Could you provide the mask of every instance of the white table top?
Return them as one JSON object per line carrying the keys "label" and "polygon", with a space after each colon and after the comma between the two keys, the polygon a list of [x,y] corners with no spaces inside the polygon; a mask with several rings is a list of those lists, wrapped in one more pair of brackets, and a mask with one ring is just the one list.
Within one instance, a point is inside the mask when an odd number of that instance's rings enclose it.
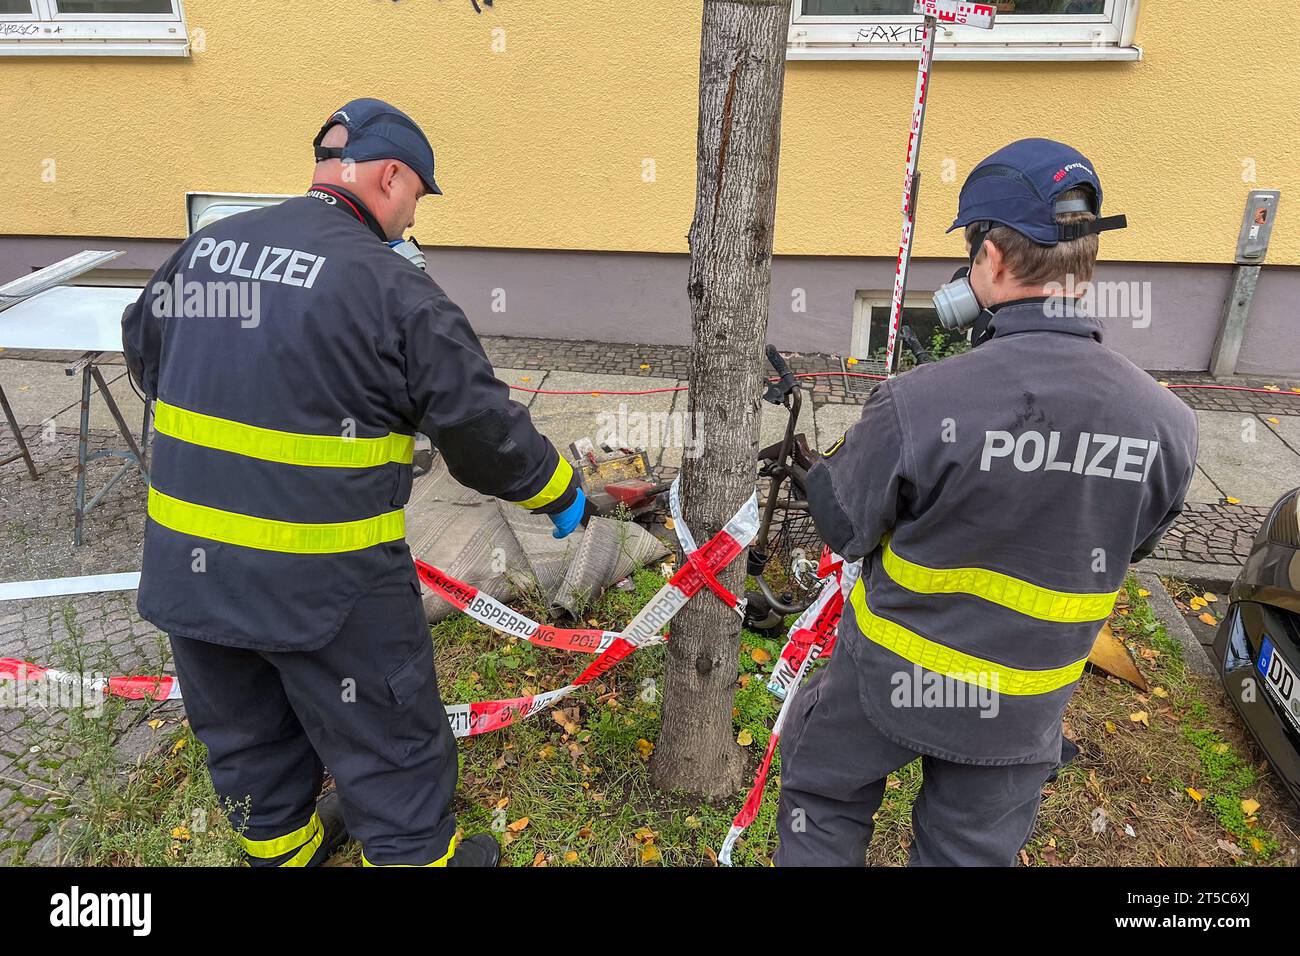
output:
{"label": "white table top", "polygon": [[64,351],[92,351],[123,352],[121,321],[122,311],[140,296],[142,290],[132,288],[59,286],[38,294],[0,313],[0,348]]}

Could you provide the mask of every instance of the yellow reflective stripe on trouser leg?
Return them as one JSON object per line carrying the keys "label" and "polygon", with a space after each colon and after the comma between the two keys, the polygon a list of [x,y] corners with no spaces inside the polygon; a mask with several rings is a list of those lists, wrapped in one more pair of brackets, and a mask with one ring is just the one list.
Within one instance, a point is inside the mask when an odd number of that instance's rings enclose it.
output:
{"label": "yellow reflective stripe on trouser leg", "polygon": [[277,865],[281,867],[304,867],[324,840],[324,828],[318,814],[313,812],[311,819],[301,828],[283,836],[268,840],[252,840],[240,835],[239,840],[244,850],[249,856],[259,859],[273,859],[296,850],[293,856]]}
{"label": "yellow reflective stripe on trouser leg", "polygon": [[573,469],[567,460],[560,456],[555,471],[545,486],[540,492],[526,500],[514,503],[526,509],[533,510],[546,506],[561,497],[567,489],[573,477]]}
{"label": "yellow reflective stripe on trouser leg", "polygon": [[226,511],[173,498],[151,486],[148,495],[148,512],[151,519],[176,532],[255,549],[290,553],[317,554],[353,551],[404,538],[404,512],[399,510],[360,520],[334,523],[296,523],[262,518]]}
{"label": "yellow reflective stripe on trouser leg", "polygon": [[1090,593],[1055,591],[999,572],[978,568],[933,569],[911,562],[894,552],[890,543],[886,539],[882,560],[885,571],[894,582],[911,591],[928,594],[945,593],[963,593],[972,595],[1034,618],[1059,623],[1080,623],[1105,620],[1112,611],[1119,592]]}
{"label": "yellow reflective stripe on trouser leg", "polygon": [[850,599],[859,629],[868,639],[912,663],[954,679],[992,689],[999,693],[1016,696],[1030,696],[1048,693],[1074,683],[1082,674],[1087,658],[1061,667],[1043,670],[1026,670],[1014,668],[967,654],[928,639],[894,622],[876,615],[869,609],[863,584],[860,578],[851,591]]}
{"label": "yellow reflective stripe on trouser leg", "polygon": [[419,865],[407,864],[376,864],[369,861],[363,851],[362,856],[362,867],[410,868],[415,867],[446,867],[452,858],[459,841],[458,835],[453,835],[446,853],[431,863]]}
{"label": "yellow reflective stripe on trouser leg", "polygon": [[347,438],[340,435],[315,435],[275,430],[203,414],[168,404],[160,399],[155,402],[154,424],[157,432],[187,443],[268,461],[303,466],[353,468],[373,467],[393,462],[408,464],[413,460],[414,436],[392,433],[380,438]]}

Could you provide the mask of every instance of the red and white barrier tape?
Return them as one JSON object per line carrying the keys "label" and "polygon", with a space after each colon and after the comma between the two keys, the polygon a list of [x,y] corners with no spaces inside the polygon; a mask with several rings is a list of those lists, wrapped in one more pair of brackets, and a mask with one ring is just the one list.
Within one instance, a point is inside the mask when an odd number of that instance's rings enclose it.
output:
{"label": "red and white barrier tape", "polygon": [[[439,595],[475,619],[500,632],[522,638],[536,644],[572,650],[592,650],[589,644],[599,634],[601,644],[597,658],[570,684],[552,691],[525,697],[448,706],[447,711],[455,736],[472,736],[498,729],[542,711],[598,678],[635,650],[665,641],[660,632],[692,596],[707,586],[734,608],[739,601],[717,582],[716,574],[738,556],[757,534],[759,515],[756,493],[713,538],[697,549],[678,508],[674,509],[674,524],[688,559],[620,632],[588,631],[545,627],[509,609],[475,589],[418,560],[415,565],[422,581]],[[676,501],[679,478],[673,484],[671,497]]]}
{"label": "red and white barrier tape", "polygon": [[0,658],[0,680],[25,681],[46,681],[68,685],[79,685],[85,688],[128,699],[150,699],[158,701],[180,699],[181,691],[176,679],[170,676],[137,676],[93,677],[41,666],[12,658]]}
{"label": "red and white barrier tape", "polygon": [[783,700],[769,738],[768,745],[742,807],[735,817],[718,855],[719,864],[731,867],[731,854],[738,839],[757,816],[771,765],[784,723],[805,676],[816,660],[830,657],[836,641],[837,631],[845,600],[860,573],[860,563],[845,563],[842,558],[824,549],[817,576],[828,579],[819,595],[790,628],[789,636],[767,685],[771,691]]}
{"label": "red and white barrier tape", "polygon": [[[415,561],[420,580],[436,594],[476,620],[504,634],[527,640],[539,646],[598,655],[571,684],[554,690],[517,698],[452,705],[445,709],[456,737],[472,736],[500,729],[546,708],[602,676],[635,650],[664,642],[663,629],[692,596],[707,586],[734,608],[744,604],[719,584],[715,576],[745,549],[757,533],[759,517],[756,493],[714,537],[698,549],[677,508],[675,524],[689,558],[620,632],[556,628],[539,623],[423,561]],[[46,680],[79,684],[111,695],[134,699],[172,700],[183,698],[177,679],[167,676],[87,677],[12,659],[0,659],[0,680]]]}

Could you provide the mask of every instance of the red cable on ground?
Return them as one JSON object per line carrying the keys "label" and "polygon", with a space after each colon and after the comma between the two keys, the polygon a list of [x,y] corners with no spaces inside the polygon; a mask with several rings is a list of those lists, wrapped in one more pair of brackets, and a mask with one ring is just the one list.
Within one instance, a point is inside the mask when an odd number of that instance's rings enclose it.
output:
{"label": "red cable on ground", "polygon": [[1224,390],[1259,393],[1263,394],[1292,395],[1300,396],[1300,390],[1295,389],[1287,390],[1240,386],[1185,384],[1169,384],[1164,386],[1169,389],[1191,389]]}
{"label": "red cable on ground", "polygon": [[[643,390],[623,391],[599,390],[556,390],[532,389],[511,384],[510,389],[533,394],[548,395],[634,396],[684,391],[688,390],[688,386],[663,387]],[[1254,387],[1225,385],[1189,384],[1168,384],[1163,387],[1170,389],[1226,390],[1231,391],[1293,396],[1300,397],[1300,390],[1292,389],[1288,391]],[[877,380],[885,380],[887,376],[865,373],[834,371],[795,374],[794,378],[839,377],[853,377]],[[777,381],[777,378],[768,378],[769,382]]]}

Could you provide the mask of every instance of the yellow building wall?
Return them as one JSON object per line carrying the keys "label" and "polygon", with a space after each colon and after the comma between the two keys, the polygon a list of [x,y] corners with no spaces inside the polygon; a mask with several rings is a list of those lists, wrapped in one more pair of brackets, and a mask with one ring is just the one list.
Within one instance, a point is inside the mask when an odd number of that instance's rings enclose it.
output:
{"label": "yellow building wall", "polygon": [[[324,117],[352,97],[375,96],[393,101],[420,121],[434,143],[444,196],[423,201],[414,233],[427,243],[466,246],[683,252],[693,207],[700,2],[504,0],[476,15],[469,0],[186,0],[188,28],[204,46],[187,59],[0,57],[0,112],[5,149],[0,171],[4,234],[175,238],[185,235],[183,194],[188,190],[289,193],[305,190],[311,173],[310,143]],[[961,255],[960,239],[946,235],[962,179],[983,156],[1012,139],[1033,134],[1063,139],[1081,148],[1101,172],[1108,212],[1127,212],[1132,228],[1102,237],[1105,259],[1230,262],[1246,194],[1253,187],[1285,191],[1268,261],[1300,265],[1300,17],[1292,0],[1267,0],[1237,5],[1145,0],[1137,35],[1146,57],[1139,63],[937,62],[924,141],[917,255]],[[915,79],[914,62],[790,62],[787,73],[776,251],[783,254],[892,256],[897,247],[903,154]]]}

